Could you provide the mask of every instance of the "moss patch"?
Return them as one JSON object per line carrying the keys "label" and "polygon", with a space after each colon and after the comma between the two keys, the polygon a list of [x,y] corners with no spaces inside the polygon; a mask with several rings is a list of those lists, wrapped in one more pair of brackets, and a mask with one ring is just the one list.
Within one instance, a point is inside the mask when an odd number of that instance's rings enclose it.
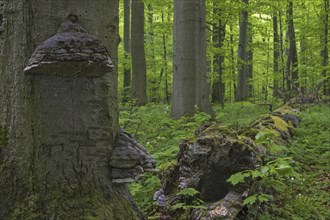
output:
{"label": "moss patch", "polygon": [[28,196],[24,199],[17,202],[8,219],[23,219],[27,220],[34,219],[82,219],[86,220],[115,219],[137,219],[137,218],[128,201],[121,196],[114,192],[111,193],[111,198],[107,199],[103,196],[102,190],[96,190],[81,192],[72,192],[56,190],[52,190],[47,196],[36,194]]}

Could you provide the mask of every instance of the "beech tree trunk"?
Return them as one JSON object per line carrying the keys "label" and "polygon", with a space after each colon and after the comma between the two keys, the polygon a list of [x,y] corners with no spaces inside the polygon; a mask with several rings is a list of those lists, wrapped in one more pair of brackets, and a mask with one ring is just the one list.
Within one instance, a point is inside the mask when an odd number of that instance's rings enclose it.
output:
{"label": "beech tree trunk", "polygon": [[131,39],[132,61],[132,75],[131,92],[132,98],[136,100],[136,105],[141,106],[146,104],[148,100],[147,101],[146,82],[146,63],[144,43],[144,5],[143,1],[139,0],[132,0],[132,6],[131,29]]}
{"label": "beech tree trunk", "polygon": [[287,15],[288,30],[289,44],[289,48],[287,62],[286,70],[287,72],[286,76],[287,78],[287,86],[288,90],[297,90],[299,86],[297,81],[298,79],[298,59],[296,41],[294,25],[293,16],[293,3],[291,0],[288,2]]}
{"label": "beech tree trunk", "polygon": [[[323,48],[321,52],[322,56],[322,68],[323,66],[322,75],[325,77],[327,77],[327,68],[329,64],[329,55],[328,48],[329,28],[329,0],[324,0],[324,29],[323,44]],[[323,94],[326,95],[330,95],[330,81],[328,77],[324,82],[323,89]]]}
{"label": "beech tree trunk", "polygon": [[279,81],[280,77],[279,72],[279,53],[280,55],[279,49],[280,45],[278,29],[278,22],[277,15],[276,15],[272,17],[273,23],[273,70],[274,78],[273,85],[274,83],[273,90],[273,97],[279,97]]}
{"label": "beech tree trunk", "polygon": [[[130,25],[131,19],[130,20],[131,14],[131,0],[124,0],[124,48],[125,58],[127,61],[131,59],[131,44],[130,29],[131,29]],[[131,67],[127,62],[124,68],[124,78],[123,82],[124,92],[124,101],[127,101],[127,97],[128,97],[131,84]]]}
{"label": "beech tree trunk", "polygon": [[[117,92],[117,46],[119,42],[118,29],[118,0],[100,0],[93,2],[85,0],[36,0],[32,1],[13,0],[0,2],[0,114],[0,219],[137,219],[127,187],[123,185],[114,185],[109,174],[109,160],[119,128],[118,123]],[[77,15],[81,25],[103,42],[114,62],[115,70],[99,77],[59,76],[43,74],[28,74],[22,72],[36,46],[56,33],[60,25],[71,14]]]}
{"label": "beech tree trunk", "polygon": [[[213,62],[214,70],[217,74],[218,75],[217,79],[213,82],[212,87],[212,102],[219,103],[220,103],[222,107],[224,107],[225,85],[224,81],[223,80],[223,68],[224,56],[220,54],[219,50],[218,52],[214,54]],[[222,22],[221,18],[219,18],[217,23],[212,26],[214,26],[213,35],[213,43],[214,47],[218,50],[222,49],[224,38],[225,40],[225,29],[226,25]],[[219,8],[218,4],[214,3],[214,14],[219,15],[221,11]]]}
{"label": "beech tree trunk", "polygon": [[207,82],[206,67],[206,15],[205,0],[174,0],[174,51],[173,88],[172,111],[172,117],[177,119],[182,116],[193,115],[195,106],[196,106],[202,111],[213,115],[213,111],[209,97],[210,87]]}
{"label": "beech tree trunk", "polygon": [[[247,81],[248,77],[247,66],[246,60],[247,62],[247,52],[248,30],[248,13],[247,9],[245,9],[241,12],[240,16],[239,33],[238,58],[238,77],[235,98],[236,101],[243,101],[247,99],[248,97],[248,85]],[[243,5],[248,8],[248,0],[242,0]]]}

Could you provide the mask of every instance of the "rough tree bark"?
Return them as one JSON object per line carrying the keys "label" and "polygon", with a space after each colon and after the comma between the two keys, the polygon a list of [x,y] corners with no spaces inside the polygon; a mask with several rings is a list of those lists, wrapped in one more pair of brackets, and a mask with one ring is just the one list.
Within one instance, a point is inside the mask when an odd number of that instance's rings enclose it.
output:
{"label": "rough tree bark", "polygon": [[131,30],[131,39],[132,61],[132,73],[131,94],[132,98],[136,100],[136,105],[141,106],[146,104],[148,100],[147,101],[146,82],[146,63],[144,43],[144,5],[143,1],[139,0],[132,0],[132,7]]}
{"label": "rough tree bark", "polygon": [[[109,159],[113,150],[119,129],[118,122],[117,93],[117,46],[119,41],[118,28],[118,0],[100,0],[92,3],[86,0],[37,0],[33,1],[14,0],[10,1],[0,1],[0,13],[1,17],[0,28],[0,124],[0,219],[137,219],[127,187],[122,184],[116,185],[111,181]],[[32,74],[22,72],[36,46],[56,33],[61,23],[72,13],[78,16],[80,24],[104,43],[114,63],[115,70],[99,75],[81,76],[78,72],[73,75],[60,75],[61,66],[57,66],[58,69],[45,69],[44,73]],[[59,41],[57,45],[77,45],[76,37],[71,37],[70,33],[65,34],[73,39],[69,42]],[[85,43],[89,45],[94,42],[87,39]],[[69,30],[73,24],[67,22]],[[87,49],[86,54],[91,53]],[[51,71],[54,75],[49,75]]]}
{"label": "rough tree bark", "polygon": [[[235,98],[236,101],[242,101],[247,99],[248,95],[247,70],[247,63],[246,65],[247,57],[247,52],[248,30],[248,13],[247,9],[243,9],[240,14],[239,34],[238,55],[238,77]],[[243,5],[244,7],[248,7],[248,0],[242,0]]]}
{"label": "rough tree bark", "polygon": [[177,119],[182,116],[194,114],[195,105],[202,111],[213,115],[213,111],[209,97],[210,87],[207,82],[206,67],[206,15],[205,0],[174,0],[174,54],[173,77],[172,117]]}

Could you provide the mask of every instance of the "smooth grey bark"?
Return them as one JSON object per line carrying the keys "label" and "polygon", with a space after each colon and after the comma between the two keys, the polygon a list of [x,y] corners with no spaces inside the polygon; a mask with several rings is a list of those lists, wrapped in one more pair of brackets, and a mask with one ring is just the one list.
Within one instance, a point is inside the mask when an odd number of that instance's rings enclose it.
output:
{"label": "smooth grey bark", "polygon": [[[84,219],[91,218],[106,219],[137,218],[133,211],[131,200],[126,186],[112,184],[109,174],[109,160],[119,128],[118,123],[117,90],[117,47],[119,42],[118,27],[118,0],[101,0],[94,2],[83,0],[38,0],[32,1],[12,0],[10,1],[0,1],[0,12],[2,19],[0,30],[0,131],[6,137],[2,139],[0,145],[0,164],[1,168],[0,183],[0,219]],[[45,74],[36,75],[23,73],[23,69],[36,46],[56,33],[60,25],[70,13],[77,15],[82,26],[102,41],[109,52],[115,66],[114,70],[100,77],[53,76]]]}
{"label": "smooth grey bark", "polygon": [[[130,25],[131,19],[130,20],[131,14],[131,0],[124,0],[124,35],[123,33],[124,41],[124,47],[125,59],[128,60],[131,58],[131,38],[130,33],[131,29]],[[129,92],[131,84],[131,66],[129,65],[125,65],[124,68],[124,78],[123,82],[124,92],[124,100],[125,102],[128,96],[129,96]]]}
{"label": "smooth grey bark", "polygon": [[[164,32],[162,36],[163,50],[163,62],[164,66],[163,68],[165,75],[164,79],[165,89],[165,103],[170,103],[169,87],[168,84],[168,60],[166,38],[167,40],[166,35]],[[164,25],[164,11],[162,11],[162,22]]]}
{"label": "smooth grey bark", "polygon": [[230,51],[231,69],[231,81],[229,90],[230,96],[230,102],[232,102],[233,101],[232,96],[233,92],[232,92],[233,90],[235,95],[236,93],[236,88],[235,75],[235,64],[234,47],[234,39],[233,28],[233,24],[234,23],[230,22]]}
{"label": "smooth grey bark", "polygon": [[[240,14],[239,34],[238,53],[238,75],[236,91],[235,97],[235,101],[243,101],[247,99],[248,97],[248,84],[247,82],[248,76],[246,60],[247,62],[247,52],[248,30],[248,13],[247,9],[243,9]],[[248,7],[248,0],[242,0],[244,7]]]}
{"label": "smooth grey bark", "polygon": [[[213,58],[213,66],[214,70],[217,74],[218,77],[216,79],[212,84],[212,102],[221,104],[222,108],[224,107],[225,88],[225,84],[223,78],[223,67],[224,57],[220,52],[216,52]],[[226,24],[222,24],[224,23],[220,17],[214,25],[213,24],[214,29],[213,32],[213,36],[212,38],[214,47],[218,50],[220,50],[223,46],[223,42],[225,38],[225,33]],[[213,13],[217,15],[218,15],[222,12],[219,8],[218,4],[214,3],[213,8],[214,6]]]}
{"label": "smooth grey bark", "polygon": [[253,81],[252,83],[253,75],[253,34],[252,25],[250,22],[248,25],[248,33],[247,50],[246,65],[247,65],[246,69],[247,73],[246,72],[247,78],[247,97],[252,97],[253,95]]}
{"label": "smooth grey bark", "polygon": [[[327,77],[327,68],[329,64],[329,54],[328,50],[329,30],[329,0],[324,0],[324,34],[322,38],[322,40],[323,48],[321,52],[322,58],[322,68],[323,66],[322,75],[323,77]],[[326,95],[330,95],[330,81],[328,77],[324,82],[323,87],[323,94]]]}
{"label": "smooth grey bark", "polygon": [[205,0],[174,0],[174,53],[173,76],[172,116],[173,118],[177,119],[181,117],[181,116],[192,115],[196,106],[202,111],[214,115],[209,97],[210,87],[207,82],[206,67],[206,15]]}
{"label": "smooth grey bark", "polygon": [[273,72],[274,76],[273,85],[273,97],[279,97],[279,81],[280,77],[279,72],[279,64],[280,46],[280,42],[278,30],[278,22],[277,15],[275,15],[272,17],[273,25]]}
{"label": "smooth grey bark", "polygon": [[146,104],[148,100],[147,101],[146,82],[146,63],[144,41],[144,3],[140,0],[132,0],[132,4],[131,31],[132,69],[131,97],[136,100],[136,105],[141,106]]}

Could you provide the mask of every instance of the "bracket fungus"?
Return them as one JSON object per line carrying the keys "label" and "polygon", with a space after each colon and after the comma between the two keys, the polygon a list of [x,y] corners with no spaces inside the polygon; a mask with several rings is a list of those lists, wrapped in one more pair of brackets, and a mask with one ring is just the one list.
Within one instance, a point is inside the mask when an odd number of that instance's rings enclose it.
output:
{"label": "bracket fungus", "polygon": [[102,45],[101,41],[91,34],[86,31],[81,25],[77,23],[78,19],[76,15],[71,15],[61,25],[57,34],[44,41],[35,49],[24,70],[25,73],[46,74],[50,74],[62,76],[75,76],[98,77],[112,70],[113,66],[111,59],[106,48]]}
{"label": "bracket fungus", "polygon": [[128,133],[125,130],[121,129],[115,145],[114,149],[110,158],[111,174],[113,184],[114,183],[127,183],[136,181],[145,171],[155,171],[155,160],[144,147],[140,144]]}

